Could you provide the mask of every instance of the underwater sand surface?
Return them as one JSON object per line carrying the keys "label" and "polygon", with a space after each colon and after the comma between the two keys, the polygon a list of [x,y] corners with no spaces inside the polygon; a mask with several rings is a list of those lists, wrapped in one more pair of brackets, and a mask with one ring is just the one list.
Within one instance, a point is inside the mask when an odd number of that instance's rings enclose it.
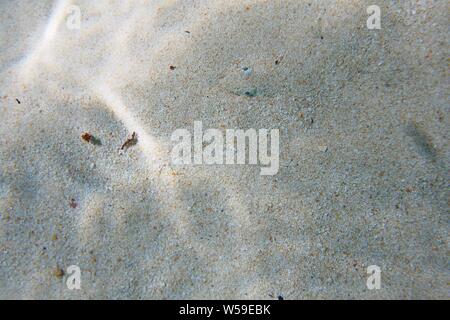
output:
{"label": "underwater sand surface", "polygon": [[[448,52],[448,4],[444,1],[380,1],[382,30],[367,30],[367,7],[375,1],[224,0],[99,1],[0,1],[0,299],[271,299],[281,295],[285,299],[377,299],[448,298],[449,183]],[[172,131],[181,128],[193,129],[194,121],[202,121],[204,128],[280,129],[280,167],[277,175],[261,177],[259,165],[172,165],[170,156]],[[72,264],[81,268],[81,290],[67,290],[65,269]],[[381,290],[368,290],[366,269],[370,264],[381,267]],[[81,10],[80,30],[66,27],[69,5],[76,4]],[[120,152],[119,148],[135,131],[138,143]],[[90,133],[99,143],[84,142],[82,133]]]}

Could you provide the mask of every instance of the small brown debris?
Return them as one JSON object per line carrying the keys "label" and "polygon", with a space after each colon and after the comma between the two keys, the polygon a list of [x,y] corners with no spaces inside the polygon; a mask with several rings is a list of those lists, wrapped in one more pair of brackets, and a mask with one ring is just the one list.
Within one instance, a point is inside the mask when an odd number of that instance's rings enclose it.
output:
{"label": "small brown debris", "polygon": [[58,239],[57,234],[56,233],[52,235],[52,240],[55,241]]}
{"label": "small brown debris", "polygon": [[413,190],[413,188],[409,187],[408,186],[405,190],[406,192],[411,193]]}
{"label": "small brown debris", "polygon": [[53,275],[58,278],[62,278],[63,277],[65,273],[64,274],[64,270],[63,270],[58,266],[57,265],[53,272]]}
{"label": "small brown debris", "polygon": [[81,135],[82,140],[84,140],[86,142],[91,143],[95,145],[101,145],[101,141],[93,136],[92,134],[86,132]]}
{"label": "small brown debris", "polygon": [[77,208],[77,204],[75,200],[75,199],[72,198],[70,201],[70,202],[69,206],[74,209]]}
{"label": "small brown debris", "polygon": [[250,5],[246,5],[245,8],[245,10],[249,11],[251,8],[251,6]]}
{"label": "small brown debris", "polygon": [[172,70],[172,71],[176,69],[176,67],[172,65],[169,66],[170,70]]}
{"label": "small brown debris", "polygon": [[21,101],[20,100],[16,98],[17,99],[15,99],[18,104],[21,104]]}
{"label": "small brown debris", "polygon": [[89,143],[93,137],[92,135],[86,132],[82,134],[81,137],[83,140]]}
{"label": "small brown debris", "polygon": [[172,169],[170,175],[173,176],[177,176],[182,175],[182,174]]}
{"label": "small brown debris", "polygon": [[137,144],[137,134],[134,132],[133,131],[131,138],[129,138],[125,141],[121,147],[121,150],[123,150],[127,149],[132,146]]}

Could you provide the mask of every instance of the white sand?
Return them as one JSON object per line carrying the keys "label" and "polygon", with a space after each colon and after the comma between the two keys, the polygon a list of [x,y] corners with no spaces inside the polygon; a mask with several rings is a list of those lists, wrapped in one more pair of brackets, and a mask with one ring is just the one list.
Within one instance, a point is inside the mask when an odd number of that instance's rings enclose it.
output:
{"label": "white sand", "polygon": [[[270,298],[282,295],[285,299],[322,298],[448,298],[448,183],[449,179],[448,110],[448,4],[438,1],[378,1],[382,11],[382,30],[366,30],[367,6],[375,1],[225,0],[85,1],[0,1],[0,222],[0,298],[146,298]],[[176,128],[191,128],[197,119],[210,128],[280,128],[281,151],[279,174],[261,177],[257,166],[172,166],[169,157],[171,134]],[[65,269],[74,263],[82,270],[82,290],[67,290],[64,277],[55,276],[55,267]],[[382,271],[382,289],[370,291],[366,288],[366,266],[379,265]],[[67,8],[71,3],[80,6],[82,18],[80,31],[66,28]],[[139,143],[122,154],[117,151],[132,131],[138,133]],[[102,146],[88,144],[79,137],[86,131],[101,140]],[[244,66],[253,69],[249,79],[242,76]],[[243,93],[256,88],[256,97],[248,97]],[[75,199],[77,208],[70,208],[70,199]]]}

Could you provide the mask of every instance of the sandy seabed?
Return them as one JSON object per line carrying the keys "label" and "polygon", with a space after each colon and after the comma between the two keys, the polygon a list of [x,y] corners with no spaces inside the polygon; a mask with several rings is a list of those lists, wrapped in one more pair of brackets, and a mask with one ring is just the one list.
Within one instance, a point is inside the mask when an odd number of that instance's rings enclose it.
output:
{"label": "sandy seabed", "polygon": [[[3,1],[0,9],[0,298],[39,299],[275,299],[351,299],[448,299],[449,163],[448,73],[449,9],[447,1],[264,0],[68,1]],[[181,128],[192,130],[195,121],[202,121],[204,128],[280,129],[280,167],[277,175],[261,177],[258,165],[173,166],[170,157],[172,131]],[[381,9],[381,30],[367,30],[367,7],[377,1]],[[381,290],[368,290],[366,269],[370,264],[381,267]],[[81,267],[81,290],[68,290],[66,283],[70,264]],[[81,23],[79,30],[66,26],[71,4],[80,7]],[[135,131],[138,143],[124,151],[118,149]],[[88,131],[99,143],[88,143],[80,137]]]}

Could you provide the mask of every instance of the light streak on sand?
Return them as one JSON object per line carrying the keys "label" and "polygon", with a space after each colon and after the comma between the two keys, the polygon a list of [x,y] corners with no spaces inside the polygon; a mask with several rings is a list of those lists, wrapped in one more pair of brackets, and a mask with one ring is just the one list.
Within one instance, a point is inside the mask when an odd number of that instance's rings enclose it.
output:
{"label": "light streak on sand", "polygon": [[70,5],[70,1],[66,0],[59,0],[56,4],[51,15],[41,38],[37,44],[25,58],[22,64],[21,75],[26,78],[30,73],[31,69],[35,66],[37,62],[42,55],[49,47],[57,32],[60,25],[63,21],[68,7]]}
{"label": "light streak on sand", "polygon": [[166,153],[162,148],[160,143],[152,135],[148,134],[144,128],[139,122],[131,113],[122,101],[122,99],[105,85],[96,87],[95,91],[105,104],[124,125],[130,133],[136,132],[138,137],[138,145],[142,150],[147,160],[150,169],[156,171],[160,169],[163,163],[161,159]]}

